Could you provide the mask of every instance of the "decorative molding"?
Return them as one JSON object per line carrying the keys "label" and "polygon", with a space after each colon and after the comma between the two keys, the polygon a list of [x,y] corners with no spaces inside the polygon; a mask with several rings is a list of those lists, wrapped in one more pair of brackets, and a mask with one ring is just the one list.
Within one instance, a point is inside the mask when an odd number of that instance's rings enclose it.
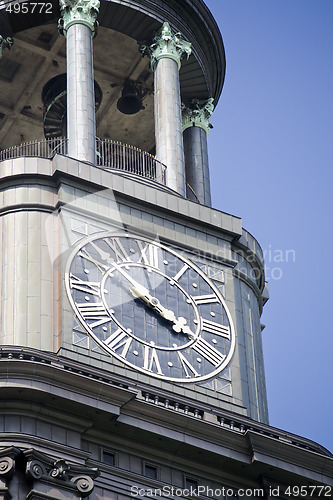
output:
{"label": "decorative molding", "polygon": [[194,126],[199,127],[205,130],[208,137],[209,132],[212,127],[210,123],[210,119],[214,110],[214,98],[210,98],[203,103],[197,99],[193,99],[188,106],[182,103],[182,122],[183,132],[188,128]]}
{"label": "decorative molding", "polygon": [[0,35],[0,58],[1,60],[2,56],[3,49],[7,47],[9,50],[11,47],[14,43],[14,39],[11,37],[4,38],[4,37]]}
{"label": "decorative molding", "polygon": [[15,459],[20,452],[20,450],[14,446],[4,448],[0,449],[0,500],[11,500],[12,496],[9,490],[9,485],[10,481],[14,474],[15,470]]}
{"label": "decorative molding", "polygon": [[60,34],[65,36],[70,26],[77,24],[84,24],[90,28],[94,36],[96,36],[98,24],[97,17],[99,12],[100,4],[100,0],[59,0],[60,9],[62,17],[58,20],[58,27]]}
{"label": "decorative molding", "polygon": [[94,483],[93,479],[99,475],[99,469],[73,464],[63,459],[54,460],[40,452],[31,449],[22,452],[27,461],[26,466],[26,474],[28,478],[34,481],[38,480],[45,482],[50,482],[59,487],[75,491],[79,493],[81,497],[87,497],[92,491],[94,487]]}
{"label": "decorative molding", "polygon": [[0,482],[3,482],[4,479],[7,480],[11,479],[14,474],[15,470],[15,460],[16,456],[20,453],[19,449],[13,446],[9,447],[0,449]]}
{"label": "decorative molding", "polygon": [[173,34],[173,33],[168,22],[164,22],[161,29],[154,35],[152,44],[148,45],[146,43],[142,43],[139,48],[140,52],[144,55],[147,54],[150,56],[152,69],[154,70],[158,61],[163,58],[169,58],[176,61],[180,70],[181,64],[181,59],[185,53],[188,59],[190,57],[192,44],[184,40],[180,32]]}

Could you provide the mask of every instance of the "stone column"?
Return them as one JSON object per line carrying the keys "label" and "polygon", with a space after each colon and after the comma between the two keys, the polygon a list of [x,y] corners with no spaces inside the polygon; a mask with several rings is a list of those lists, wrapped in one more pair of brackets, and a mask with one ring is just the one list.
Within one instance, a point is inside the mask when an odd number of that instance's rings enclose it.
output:
{"label": "stone column", "polygon": [[211,207],[211,199],[208,158],[207,141],[207,137],[211,126],[209,122],[211,116],[214,108],[212,97],[205,102],[201,104],[199,100],[193,100],[188,107],[183,104],[182,109],[183,133],[184,146],[187,193],[187,197],[192,200]]}
{"label": "stone column", "polygon": [[62,17],[59,21],[59,31],[67,37],[66,51],[67,55],[67,121],[68,155],[73,158],[95,164],[96,159],[95,137],[96,135],[93,66],[92,37],[96,34],[97,24],[96,20],[100,4],[99,0],[60,0],[60,8]]}
{"label": "stone column", "polygon": [[164,23],[160,31],[156,33],[150,46],[141,46],[140,50],[144,53],[148,53],[151,58],[151,66],[154,71],[154,85],[155,95],[154,99],[156,154],[158,160],[165,164],[167,168],[166,172],[167,186],[184,196],[186,191],[185,181],[184,153],[182,132],[180,86],[179,81],[179,70],[181,66],[181,58],[185,54],[189,57],[191,50],[191,44],[183,40],[180,33],[173,34],[168,23]]}
{"label": "stone column", "polygon": [[12,46],[14,42],[13,38],[9,37],[5,38],[4,37],[0,35],[0,58],[1,60],[2,56],[3,49],[7,47],[9,50],[11,46]]}

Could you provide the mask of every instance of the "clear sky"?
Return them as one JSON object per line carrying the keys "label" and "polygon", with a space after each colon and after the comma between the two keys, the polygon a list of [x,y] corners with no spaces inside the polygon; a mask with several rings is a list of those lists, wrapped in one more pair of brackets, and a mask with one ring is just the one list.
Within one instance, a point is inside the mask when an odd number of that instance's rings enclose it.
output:
{"label": "clear sky", "polygon": [[220,28],[224,41],[227,64],[226,78],[221,98],[211,120],[214,127],[209,136],[209,147],[213,206],[223,211],[242,217],[244,227],[257,238],[265,253],[270,296],[261,320],[266,326],[263,335],[267,390],[271,425],[316,441],[333,452],[333,337],[332,318],[333,312],[332,273],[333,101],[333,0],[205,0]]}

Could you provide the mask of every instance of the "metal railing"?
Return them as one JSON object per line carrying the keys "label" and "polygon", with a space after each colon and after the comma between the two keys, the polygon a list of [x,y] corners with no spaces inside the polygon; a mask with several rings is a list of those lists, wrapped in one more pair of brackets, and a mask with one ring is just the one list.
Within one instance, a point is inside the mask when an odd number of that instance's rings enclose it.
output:
{"label": "metal railing", "polygon": [[[114,141],[107,139],[104,140],[96,138],[96,165],[103,168],[119,170],[137,175],[160,183],[166,185],[166,166],[160,162],[152,155],[133,146]],[[53,158],[56,153],[64,155],[68,155],[67,139],[63,138],[54,138],[52,139],[44,139],[40,141],[34,141],[28,142],[0,151],[0,161],[22,157],[30,157]]]}
{"label": "metal railing", "polygon": [[152,155],[133,146],[114,141],[107,139],[102,140],[97,138],[96,141],[96,145],[97,165],[102,167],[125,171],[156,181],[163,184],[166,184],[166,166],[160,162]]}
{"label": "metal railing", "polygon": [[61,138],[55,138],[53,139],[44,139],[40,141],[33,141],[22,143],[19,145],[11,147],[0,152],[0,161],[22,157],[34,157],[51,158],[57,153],[65,155],[67,154],[67,139]]}

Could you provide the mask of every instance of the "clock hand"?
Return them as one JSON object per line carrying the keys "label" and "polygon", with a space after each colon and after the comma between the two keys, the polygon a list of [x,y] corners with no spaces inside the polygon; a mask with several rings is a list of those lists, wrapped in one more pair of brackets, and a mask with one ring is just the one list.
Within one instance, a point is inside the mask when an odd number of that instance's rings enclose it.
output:
{"label": "clock hand", "polygon": [[154,297],[150,294],[148,289],[139,283],[133,278],[120,266],[114,262],[112,264],[132,285],[129,289],[133,296],[139,298],[148,304],[152,309],[157,311],[162,317],[169,321],[173,321],[176,320],[174,313],[170,310],[163,307],[160,303],[158,299]]}
{"label": "clock hand", "polygon": [[[143,286],[138,289],[134,287],[130,287],[130,291],[134,296],[139,298],[145,302],[155,311],[165,319],[173,323],[174,323],[172,327],[175,332],[178,333],[182,332],[188,336],[191,340],[195,338],[195,334],[193,333],[188,325],[186,325],[187,320],[183,317],[176,318],[176,317],[173,311],[162,306],[160,302],[157,298],[152,296],[148,293],[142,294],[140,290]],[[149,291],[145,289],[147,292]]]}
{"label": "clock hand", "polygon": [[186,325],[187,321],[184,317],[178,317],[180,318],[174,320],[173,330],[178,333],[182,332],[187,335],[192,341],[195,337],[195,334],[193,333],[188,325]]}
{"label": "clock hand", "polygon": [[173,323],[173,330],[178,333],[182,332],[187,335],[188,335],[190,339],[195,338],[195,336],[188,325],[186,325],[186,318],[180,317],[177,319],[173,311],[162,306],[159,300],[155,297],[150,294],[148,289],[139,283],[133,278],[120,266],[114,262],[112,264],[132,285],[129,289],[133,296],[139,298],[146,303],[163,318]]}
{"label": "clock hand", "polygon": [[195,339],[195,334],[193,333],[188,325],[186,325],[187,320],[183,317],[176,318],[176,317],[173,311],[162,306],[159,300],[149,294],[147,295],[140,295],[137,290],[132,287],[130,289],[133,295],[138,297],[144,301],[154,310],[158,313],[165,319],[173,323],[172,329],[177,333],[182,332],[188,336],[190,340]]}
{"label": "clock hand", "polygon": [[134,286],[130,287],[130,292],[131,290],[132,294],[140,298],[147,296],[150,296],[148,289],[139,283],[133,278],[120,266],[116,263],[114,261],[112,264],[114,268],[115,268]]}
{"label": "clock hand", "polygon": [[142,294],[140,288],[138,289],[135,287],[130,287],[130,291],[134,296],[139,298],[145,302],[155,311],[161,316],[165,319],[172,322],[176,321],[176,317],[172,311],[162,306],[159,300],[148,293],[146,294]]}

